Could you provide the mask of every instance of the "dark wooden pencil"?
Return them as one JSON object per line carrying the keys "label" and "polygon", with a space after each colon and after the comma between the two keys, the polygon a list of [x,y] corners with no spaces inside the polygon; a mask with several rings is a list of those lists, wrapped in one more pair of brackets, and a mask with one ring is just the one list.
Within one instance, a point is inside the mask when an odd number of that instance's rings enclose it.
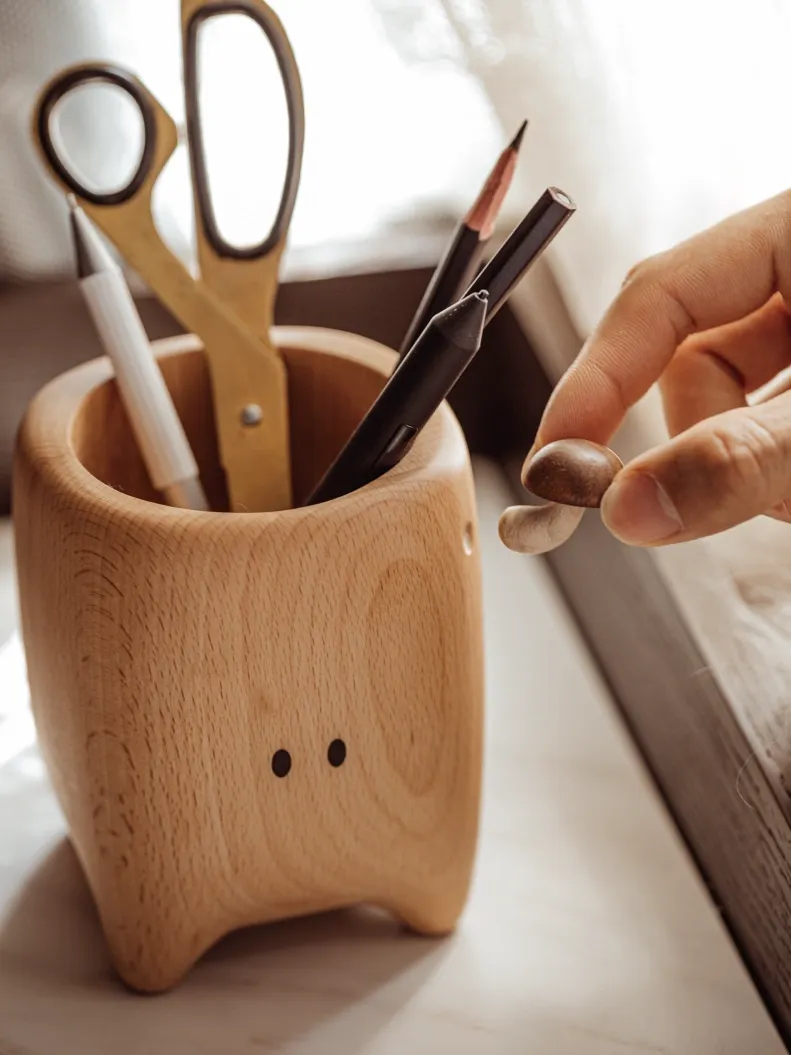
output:
{"label": "dark wooden pencil", "polygon": [[418,308],[401,343],[398,362],[400,363],[428,323],[436,314],[455,302],[471,280],[486,244],[491,235],[504,199],[512,181],[519,150],[528,122],[524,121],[513,139],[499,156],[475,202],[457,226],[429,283]]}
{"label": "dark wooden pencil", "polygon": [[488,263],[477,275],[465,292],[465,296],[484,290],[488,292],[489,300],[486,319],[487,324],[504,304],[513,289],[558,233],[576,209],[576,205],[566,193],[556,187],[550,187],[542,195]]}

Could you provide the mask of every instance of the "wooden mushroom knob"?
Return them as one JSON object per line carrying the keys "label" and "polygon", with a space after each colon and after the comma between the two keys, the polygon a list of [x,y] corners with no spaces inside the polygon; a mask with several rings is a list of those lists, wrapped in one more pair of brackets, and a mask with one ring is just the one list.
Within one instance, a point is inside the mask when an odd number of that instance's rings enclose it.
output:
{"label": "wooden mushroom knob", "polygon": [[610,449],[595,443],[580,439],[564,439],[543,446],[523,467],[522,481],[527,490],[537,497],[560,505],[593,508],[599,507],[606,491],[623,465],[619,457]]}
{"label": "wooden mushroom knob", "polygon": [[585,512],[584,508],[549,503],[541,506],[515,506],[507,508],[501,515],[498,526],[499,536],[504,545],[513,551],[533,555],[546,553],[558,547],[568,540],[577,528]]}

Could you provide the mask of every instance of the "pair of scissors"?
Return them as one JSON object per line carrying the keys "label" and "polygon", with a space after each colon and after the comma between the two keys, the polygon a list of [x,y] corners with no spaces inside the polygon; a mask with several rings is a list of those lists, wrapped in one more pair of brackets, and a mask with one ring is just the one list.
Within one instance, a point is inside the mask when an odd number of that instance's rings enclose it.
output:
{"label": "pair of scissors", "polygon": [[[58,182],[69,192],[185,328],[201,337],[210,369],[220,459],[226,473],[231,510],[252,512],[290,508],[291,500],[287,382],[284,364],[270,337],[279,266],[299,184],[304,137],[304,110],[300,77],[291,47],[280,21],[263,0],[181,0],[181,13],[187,130],[195,212],[199,277],[194,278],[161,238],[154,224],[151,205],[154,186],[178,144],[176,124],[158,101],[134,75],[114,65],[88,64],[70,67],[56,76],[42,91],[34,118],[34,131],[43,157]],[[211,201],[198,100],[197,51],[199,28],[212,17],[228,14],[244,14],[260,26],[272,47],[283,82],[288,113],[289,147],[284,185],[274,222],[265,239],[250,247],[232,246],[220,233]],[[72,90],[96,82],[117,86],[129,95],[142,117],[144,141],[139,164],[125,186],[103,194],[85,186],[64,162],[53,137],[53,113],[59,102]]]}

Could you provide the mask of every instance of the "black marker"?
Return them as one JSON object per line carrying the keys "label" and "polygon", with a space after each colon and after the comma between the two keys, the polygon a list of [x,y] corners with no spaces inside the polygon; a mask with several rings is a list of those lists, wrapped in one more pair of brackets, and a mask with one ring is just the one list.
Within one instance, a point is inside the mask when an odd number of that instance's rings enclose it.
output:
{"label": "black marker", "polygon": [[398,464],[411,447],[418,434],[451,390],[479,349],[488,302],[488,293],[483,289],[466,297],[434,316],[388,380],[378,397],[308,499],[306,505],[327,501],[359,488]]}

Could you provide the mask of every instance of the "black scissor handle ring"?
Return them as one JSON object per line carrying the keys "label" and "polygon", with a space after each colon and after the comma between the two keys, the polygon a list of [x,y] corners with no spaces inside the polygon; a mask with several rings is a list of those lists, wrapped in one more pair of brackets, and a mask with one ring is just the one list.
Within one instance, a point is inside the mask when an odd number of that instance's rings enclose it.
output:
{"label": "black scissor handle ring", "polygon": [[[81,66],[68,71],[51,83],[39,101],[36,124],[41,147],[51,167],[66,186],[78,196],[96,205],[117,205],[130,200],[142,187],[152,167],[156,145],[156,117],[148,97],[139,82],[129,73],[117,66],[97,64]],[[144,142],[140,161],[135,172],[123,187],[107,193],[98,192],[84,186],[63,162],[53,141],[51,123],[54,108],[72,90],[88,83],[105,83],[117,86],[129,95],[139,110],[143,123]]]}
{"label": "black scissor handle ring", "polygon": [[[252,0],[210,0],[193,14],[187,25],[183,43],[186,114],[193,188],[206,238],[213,249],[220,257],[240,259],[257,259],[268,255],[284,236],[292,215],[299,181],[304,134],[304,114],[302,110],[302,92],[298,71],[285,34],[264,6]],[[211,201],[198,99],[197,40],[201,25],[213,17],[228,14],[242,14],[254,21],[263,31],[274,53],[283,83],[288,112],[289,146],[285,180],[275,219],[267,236],[256,245],[241,247],[232,245],[221,234]]]}

